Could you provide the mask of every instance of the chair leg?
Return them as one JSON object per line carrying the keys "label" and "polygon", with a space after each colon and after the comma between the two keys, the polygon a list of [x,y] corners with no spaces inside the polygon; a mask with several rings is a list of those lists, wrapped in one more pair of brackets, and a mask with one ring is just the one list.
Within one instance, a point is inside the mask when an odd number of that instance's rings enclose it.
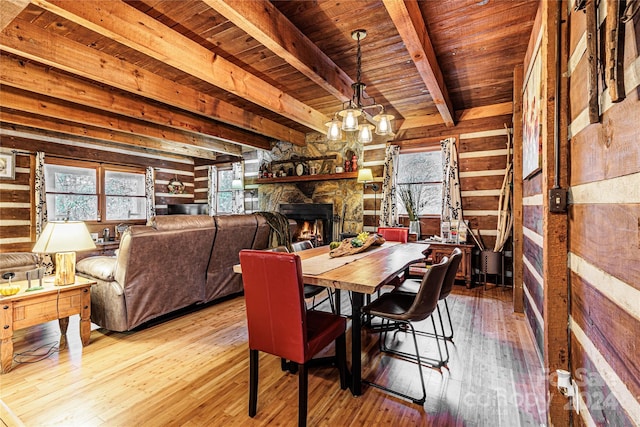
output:
{"label": "chair leg", "polygon": [[447,298],[445,298],[444,301],[446,312],[450,330],[450,334],[445,334],[445,339],[450,340],[448,341],[453,341],[453,335],[454,335],[452,322],[450,313],[447,301]]}
{"label": "chair leg", "polygon": [[305,427],[307,419],[307,409],[308,387],[308,368],[306,364],[299,364],[299,398],[298,421],[298,427]]}
{"label": "chair leg", "polygon": [[332,290],[328,288],[327,287],[328,299],[332,313],[336,314],[335,304],[334,303]]}
{"label": "chair leg", "polygon": [[249,417],[255,417],[257,410],[258,384],[259,354],[258,350],[250,349],[250,379],[249,402]]}
{"label": "chair leg", "polygon": [[340,386],[343,391],[348,387],[347,378],[346,355],[346,338],[344,333],[336,339],[335,344],[337,364],[338,366],[340,378]]}
{"label": "chair leg", "polygon": [[[411,356],[417,359],[417,363],[421,382],[422,392],[422,397],[419,398],[413,397],[390,388],[364,379],[363,382],[377,388],[385,391],[389,393],[411,401],[419,405],[423,405],[426,399],[426,390],[422,368],[422,363],[419,354],[419,349],[414,327],[412,326],[410,322],[401,322],[410,328],[413,337],[416,354]],[[380,341],[385,340],[389,328],[384,328],[380,330]],[[383,318],[383,322],[389,323],[389,320]],[[390,352],[399,354],[394,351]]]}

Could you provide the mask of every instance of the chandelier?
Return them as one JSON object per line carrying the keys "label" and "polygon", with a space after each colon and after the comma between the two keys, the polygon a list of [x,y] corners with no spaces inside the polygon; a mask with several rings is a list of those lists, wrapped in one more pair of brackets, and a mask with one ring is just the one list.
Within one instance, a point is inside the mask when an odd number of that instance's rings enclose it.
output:
{"label": "chandelier", "polygon": [[[374,127],[376,135],[389,136],[393,136],[393,132],[391,122],[395,117],[389,114],[385,114],[384,107],[380,104],[376,104],[374,98],[365,96],[364,92],[366,85],[361,82],[361,50],[360,41],[364,39],[367,34],[366,30],[359,29],[351,32],[351,37],[357,41],[357,73],[356,82],[351,85],[354,93],[351,100],[344,102],[341,110],[336,112],[333,119],[325,124],[328,128],[327,133],[327,139],[330,141],[340,141],[342,138],[342,131],[349,132],[357,132],[357,138],[358,142],[365,143],[371,142],[373,138],[373,131]],[[378,114],[372,117],[364,111],[370,109],[378,109]],[[363,117],[363,123],[360,123],[360,117]],[[369,123],[375,123],[375,126]]]}

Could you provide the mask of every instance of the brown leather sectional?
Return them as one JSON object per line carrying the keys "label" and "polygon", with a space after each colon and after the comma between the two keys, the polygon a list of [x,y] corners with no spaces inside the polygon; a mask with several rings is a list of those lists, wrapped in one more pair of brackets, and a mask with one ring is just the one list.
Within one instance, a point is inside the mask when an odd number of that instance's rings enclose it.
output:
{"label": "brown leather sectional", "polygon": [[263,216],[254,214],[209,217],[205,215],[175,215],[154,217],[146,226],[131,226],[122,236],[116,257],[90,257],[77,262],[77,274],[98,281],[91,289],[91,322],[113,331],[127,331],[153,319],[191,305],[209,302],[243,291],[242,278],[232,270],[232,266],[239,263],[239,250],[244,249],[265,249],[268,245],[270,228]]}

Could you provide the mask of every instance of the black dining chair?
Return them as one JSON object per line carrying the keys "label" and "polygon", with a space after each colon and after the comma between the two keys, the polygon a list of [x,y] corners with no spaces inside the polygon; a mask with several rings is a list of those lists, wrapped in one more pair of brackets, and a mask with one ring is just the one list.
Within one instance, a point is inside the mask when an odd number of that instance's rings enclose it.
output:
{"label": "black dining chair", "polygon": [[[437,330],[433,333],[425,331],[416,331],[419,335],[432,336],[445,341],[446,358],[442,361],[443,366],[447,364],[449,357],[449,353],[447,341],[453,342],[453,327],[450,312],[448,305],[447,298],[450,294],[453,288],[462,257],[462,253],[459,248],[455,248],[449,257],[450,261],[443,283],[439,298],[439,303],[436,309],[442,333],[438,335]],[[420,287],[420,281],[411,279],[406,281],[392,292],[397,292],[406,293],[415,295]],[[445,311],[449,328],[449,332],[445,331],[442,313],[440,306],[440,300],[444,305]]]}
{"label": "black dining chair", "polygon": [[[310,309],[314,309],[325,301],[328,300],[330,307],[332,313],[336,313],[333,297],[333,291],[329,288],[315,285],[305,284],[304,287],[304,293],[305,299],[311,298],[312,300]],[[312,249],[313,245],[309,239],[292,243],[293,252],[299,252],[305,250]],[[327,298],[322,299],[316,303],[315,297],[326,291],[327,293]]]}
{"label": "black dining chair", "polygon": [[[439,264],[434,264],[423,278],[417,293],[414,295],[406,293],[392,292],[384,294],[374,301],[362,308],[363,312],[374,317],[380,317],[383,321],[383,325],[378,329],[380,333],[380,351],[396,355],[409,360],[415,359],[418,366],[422,389],[422,397],[418,398],[370,381],[364,381],[365,383],[421,405],[426,401],[426,390],[422,368],[424,364],[429,367],[433,367],[429,359],[421,357],[413,323],[430,318],[435,332],[436,325],[432,315],[436,309],[441,289],[449,263],[448,257],[444,257]],[[393,349],[386,344],[387,334],[390,330],[396,332],[409,330],[412,334],[415,350],[415,354]],[[435,339],[440,359],[443,359],[439,341]]]}

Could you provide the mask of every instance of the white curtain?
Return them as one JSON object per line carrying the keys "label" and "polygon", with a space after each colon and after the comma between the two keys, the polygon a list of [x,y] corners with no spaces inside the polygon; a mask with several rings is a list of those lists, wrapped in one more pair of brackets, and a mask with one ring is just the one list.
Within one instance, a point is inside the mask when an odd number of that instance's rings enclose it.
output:
{"label": "white curtain", "polygon": [[459,177],[458,158],[455,138],[451,137],[441,141],[443,166],[442,201],[443,199],[441,220],[446,221],[457,220],[462,221],[463,217]]}
{"label": "white curtain", "polygon": [[207,201],[208,205],[209,215],[214,216],[217,212],[217,188],[218,184],[217,179],[217,166],[208,166],[208,188]]}
{"label": "white curtain", "polygon": [[386,147],[385,156],[383,178],[381,209],[380,222],[379,226],[386,227],[393,226],[398,223],[398,213],[396,205],[396,191],[397,171],[400,147],[395,145],[391,145]]}
{"label": "white curtain", "polygon": [[[35,181],[35,222],[36,240],[39,238],[45,227],[48,220],[47,204],[46,197],[45,164],[45,152],[36,152]],[[50,254],[40,254],[40,266],[45,268],[45,274],[49,275],[54,273],[54,264]]]}
{"label": "white curtain", "polygon": [[150,166],[146,168],[145,175],[145,188],[146,210],[146,219],[148,220],[156,215],[155,200],[155,170]]}
{"label": "white curtain", "polygon": [[[232,190],[232,213],[237,214],[245,214],[244,189],[239,190]],[[235,162],[232,164],[233,174],[233,180],[241,180],[244,188],[244,162]]]}

